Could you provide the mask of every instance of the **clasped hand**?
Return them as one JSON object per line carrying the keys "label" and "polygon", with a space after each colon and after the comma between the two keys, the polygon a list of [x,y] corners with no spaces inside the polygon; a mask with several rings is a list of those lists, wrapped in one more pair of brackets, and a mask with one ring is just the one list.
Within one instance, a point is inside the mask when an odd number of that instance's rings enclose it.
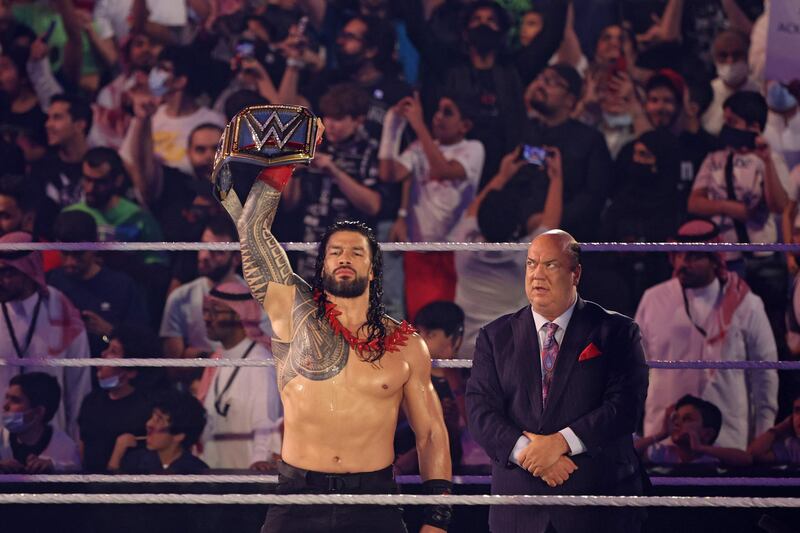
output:
{"label": "clasped hand", "polygon": [[574,462],[565,455],[569,450],[569,446],[563,436],[558,433],[550,435],[538,435],[527,432],[522,432],[531,441],[519,454],[518,459],[521,466],[533,475],[540,478],[552,487],[563,484],[577,468]]}

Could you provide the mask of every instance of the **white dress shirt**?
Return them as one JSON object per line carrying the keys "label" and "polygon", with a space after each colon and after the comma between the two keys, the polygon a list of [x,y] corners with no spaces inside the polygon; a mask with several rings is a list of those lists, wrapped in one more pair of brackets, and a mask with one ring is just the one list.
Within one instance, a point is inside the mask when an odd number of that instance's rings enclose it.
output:
{"label": "white dress shirt", "polygon": [[[538,337],[540,352],[545,344],[546,334],[546,325],[552,322],[559,326],[555,333],[555,339],[560,348],[567,328],[572,316],[577,300],[561,315],[551,322],[531,308],[532,313]],[[574,432],[571,428],[567,427],[559,431],[559,432],[565,439],[570,449],[569,455],[574,456],[582,453],[586,451],[586,447],[582,441]],[[530,443],[530,439],[523,434],[518,440],[513,449],[510,456],[509,461],[518,465],[520,464],[517,457],[522,450]],[[541,378],[544,379],[544,374],[541,363],[539,368],[542,372]]]}

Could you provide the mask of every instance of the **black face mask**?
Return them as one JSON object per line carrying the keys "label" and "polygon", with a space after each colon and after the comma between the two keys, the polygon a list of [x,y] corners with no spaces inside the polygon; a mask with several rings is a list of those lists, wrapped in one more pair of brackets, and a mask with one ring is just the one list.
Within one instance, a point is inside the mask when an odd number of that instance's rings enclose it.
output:
{"label": "black face mask", "polygon": [[635,162],[631,161],[628,171],[630,177],[633,181],[642,183],[651,182],[656,174],[653,169],[653,165]]}
{"label": "black face mask", "polygon": [[482,24],[467,31],[467,40],[470,45],[474,47],[479,54],[486,54],[498,50],[502,44],[503,34],[498,30],[496,30],[487,25]]}
{"label": "black face mask", "polygon": [[346,72],[355,72],[360,68],[363,63],[364,56],[361,52],[354,54],[347,54],[340,50],[337,57],[340,68]]}
{"label": "black face mask", "polygon": [[718,137],[720,145],[735,150],[743,149],[754,150],[756,145],[756,138],[758,134],[754,132],[738,129],[725,125],[721,130]]}

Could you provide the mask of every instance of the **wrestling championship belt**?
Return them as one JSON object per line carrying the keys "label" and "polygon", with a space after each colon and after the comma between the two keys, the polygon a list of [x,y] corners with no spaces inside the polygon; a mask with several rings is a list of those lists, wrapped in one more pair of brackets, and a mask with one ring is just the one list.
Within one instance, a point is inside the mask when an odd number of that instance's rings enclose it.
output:
{"label": "wrestling championship belt", "polygon": [[316,147],[323,129],[321,121],[303,106],[268,104],[247,107],[236,115],[226,127],[221,138],[215,157],[211,179],[214,195],[237,220],[235,213],[240,213],[255,179],[265,168],[281,166],[291,168],[296,164],[307,163],[313,159]]}

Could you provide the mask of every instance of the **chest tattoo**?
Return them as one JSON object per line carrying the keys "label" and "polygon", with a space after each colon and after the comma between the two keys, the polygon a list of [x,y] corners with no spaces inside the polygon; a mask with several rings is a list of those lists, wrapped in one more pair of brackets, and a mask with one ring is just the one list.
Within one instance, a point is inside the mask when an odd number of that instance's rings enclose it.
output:
{"label": "chest tattoo", "polygon": [[327,380],[339,374],[347,364],[350,348],[345,339],[334,331],[327,320],[316,318],[317,305],[310,296],[308,287],[298,287],[297,294],[292,315],[293,339],[289,342],[273,340],[273,352],[277,365],[278,383],[280,390],[292,379],[299,375],[315,381]]}

